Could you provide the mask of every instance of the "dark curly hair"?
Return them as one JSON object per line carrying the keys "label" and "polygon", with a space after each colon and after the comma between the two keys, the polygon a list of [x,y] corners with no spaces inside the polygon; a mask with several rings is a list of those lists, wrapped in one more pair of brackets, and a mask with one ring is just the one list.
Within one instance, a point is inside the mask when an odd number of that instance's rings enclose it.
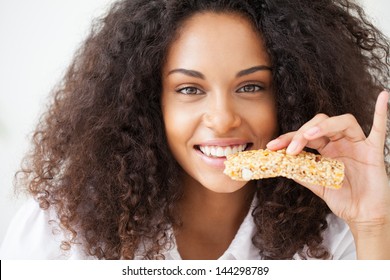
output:
{"label": "dark curly hair", "polygon": [[[53,92],[53,100],[34,132],[34,145],[17,178],[39,202],[42,209],[55,208],[61,227],[71,236],[61,244],[66,249],[81,240],[86,253],[100,259],[134,259],[138,247],[145,246],[144,259],[162,259],[164,250],[173,243],[167,232],[180,221],[175,212],[175,206],[182,195],[178,173],[182,171],[168,149],[160,105],[161,85],[161,71],[167,50],[176,37],[183,22],[197,12],[237,13],[250,20],[263,38],[272,61],[274,92],[277,103],[280,134],[295,130],[319,112],[331,116],[349,113],[354,115],[367,134],[370,130],[376,96],[384,88],[388,87],[389,67],[389,45],[383,34],[367,21],[362,9],[350,0],[159,0],[123,0],[113,4],[107,15],[95,22],[88,38],[79,50],[61,82]],[[284,177],[258,181],[257,195],[258,203],[252,214],[257,228],[253,241],[263,259],[291,259],[297,252],[301,257],[332,258],[322,243],[322,233],[328,227],[326,218],[330,211],[324,202],[305,188]],[[146,247],[145,240],[152,240]]]}

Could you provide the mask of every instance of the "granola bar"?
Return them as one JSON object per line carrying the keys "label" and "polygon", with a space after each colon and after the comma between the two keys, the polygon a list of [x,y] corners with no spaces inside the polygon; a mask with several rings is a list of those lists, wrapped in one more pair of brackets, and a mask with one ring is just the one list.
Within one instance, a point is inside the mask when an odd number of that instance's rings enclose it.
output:
{"label": "granola bar", "polygon": [[272,151],[267,149],[263,150],[253,150],[236,153],[227,156],[227,161],[225,161],[225,168],[224,173],[235,180],[242,181],[246,181],[280,176],[325,187],[337,189],[341,187],[344,177],[344,164],[337,160],[327,158],[311,153],[303,151],[297,155],[288,155],[285,150]]}

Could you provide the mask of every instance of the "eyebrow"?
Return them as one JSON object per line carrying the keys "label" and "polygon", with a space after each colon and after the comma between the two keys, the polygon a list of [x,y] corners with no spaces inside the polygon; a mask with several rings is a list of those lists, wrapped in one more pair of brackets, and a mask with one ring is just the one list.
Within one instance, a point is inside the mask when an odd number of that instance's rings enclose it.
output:
{"label": "eyebrow", "polygon": [[241,77],[258,71],[262,71],[266,70],[268,71],[272,71],[272,67],[264,65],[258,65],[260,66],[255,66],[250,68],[239,71],[236,75],[236,77]]}
{"label": "eyebrow", "polygon": [[180,68],[178,69],[174,69],[169,72],[168,75],[175,73],[181,73],[186,75],[189,76],[202,79],[205,79],[205,77],[201,72],[194,70],[192,70]]}
{"label": "eyebrow", "polygon": [[[177,68],[179,69],[174,69],[168,72],[168,75],[175,73],[181,73],[186,75],[189,76],[202,79],[205,79],[205,77],[201,72],[194,70],[187,69],[181,68]],[[236,75],[236,77],[241,77],[259,71],[263,71],[265,70],[272,71],[272,67],[264,65],[258,65],[260,66],[255,66],[250,68],[239,71]]]}

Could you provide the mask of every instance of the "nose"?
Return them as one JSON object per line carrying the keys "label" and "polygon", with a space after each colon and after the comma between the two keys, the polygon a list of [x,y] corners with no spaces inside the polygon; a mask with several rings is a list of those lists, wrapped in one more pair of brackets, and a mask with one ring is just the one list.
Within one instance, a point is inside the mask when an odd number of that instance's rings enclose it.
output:
{"label": "nose", "polygon": [[225,95],[212,98],[209,100],[206,112],[204,113],[203,120],[206,126],[214,131],[218,135],[223,135],[227,133],[231,130],[240,126],[241,122],[241,118],[239,112],[234,103],[231,96],[225,94]]}

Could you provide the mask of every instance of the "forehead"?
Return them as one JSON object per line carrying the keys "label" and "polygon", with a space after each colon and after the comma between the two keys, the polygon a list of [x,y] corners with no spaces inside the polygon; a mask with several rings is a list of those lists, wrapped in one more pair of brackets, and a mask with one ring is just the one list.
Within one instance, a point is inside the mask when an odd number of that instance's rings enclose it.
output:
{"label": "forehead", "polygon": [[178,65],[185,67],[185,64],[192,64],[188,66],[193,67],[206,61],[213,61],[221,66],[229,62],[234,64],[255,64],[270,65],[270,60],[260,34],[255,29],[252,24],[248,19],[241,15],[230,13],[221,13],[206,12],[195,14],[184,22],[179,30],[176,38],[170,46],[167,54],[166,67],[174,67]]}

